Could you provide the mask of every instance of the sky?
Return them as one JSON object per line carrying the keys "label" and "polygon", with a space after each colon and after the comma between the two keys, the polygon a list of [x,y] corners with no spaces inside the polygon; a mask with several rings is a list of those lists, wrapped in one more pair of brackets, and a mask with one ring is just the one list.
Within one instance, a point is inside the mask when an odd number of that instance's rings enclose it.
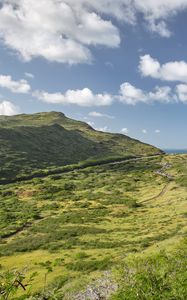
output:
{"label": "sky", "polygon": [[97,130],[121,133],[154,145],[163,149],[187,149],[186,133],[187,129],[187,39],[186,31],[187,25],[187,0],[76,0],[0,0],[0,115],[9,115],[50,111],[61,111],[69,117],[86,122]]}

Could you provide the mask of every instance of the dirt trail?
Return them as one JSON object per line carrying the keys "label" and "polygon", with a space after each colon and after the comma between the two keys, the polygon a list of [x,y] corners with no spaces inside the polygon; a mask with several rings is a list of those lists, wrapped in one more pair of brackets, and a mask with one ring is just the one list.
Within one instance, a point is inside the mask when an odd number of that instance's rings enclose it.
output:
{"label": "dirt trail", "polygon": [[158,195],[157,193],[157,195],[147,199],[141,202],[141,203],[145,203],[150,201],[155,200],[163,196],[168,190],[170,183],[171,182],[168,182],[159,193]]}
{"label": "dirt trail", "polygon": [[167,164],[167,163],[163,165],[161,169],[155,172],[155,174],[163,177],[168,179],[168,182],[167,183],[159,193],[155,196],[149,198],[141,202],[141,203],[145,203],[150,201],[155,200],[163,196],[168,190],[171,182],[174,178],[174,177],[166,172],[166,170],[170,168],[171,166],[171,165]]}

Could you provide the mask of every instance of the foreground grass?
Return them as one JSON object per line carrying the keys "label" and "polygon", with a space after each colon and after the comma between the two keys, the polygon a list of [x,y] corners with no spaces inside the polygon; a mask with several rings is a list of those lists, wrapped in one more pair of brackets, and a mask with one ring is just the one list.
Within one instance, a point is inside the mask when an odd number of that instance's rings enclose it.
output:
{"label": "foreground grass", "polygon": [[[24,270],[27,279],[36,271],[37,273],[32,282],[32,294],[42,291],[47,271],[47,284],[50,288],[56,286],[60,293],[60,299],[71,299],[77,291],[83,289],[90,282],[103,275],[103,271],[115,268],[129,257],[135,257],[142,253],[150,254],[155,262],[159,249],[169,251],[186,236],[187,222],[186,215],[187,211],[186,190],[187,185],[186,176],[187,172],[186,163],[186,156],[169,156],[164,158],[158,157],[142,161],[95,167],[59,175],[50,176],[43,179],[36,179],[29,182],[8,185],[1,187],[0,211],[1,215],[0,222],[1,240],[0,249],[2,273],[9,269]],[[168,172],[175,176],[173,181],[169,182],[167,178],[162,177],[154,173],[165,163],[171,164]],[[144,260],[140,266],[132,265],[133,270],[137,270],[137,274],[141,273],[144,268]],[[123,280],[118,279],[121,284],[120,294],[124,291]],[[167,189],[163,195],[157,196],[167,184]],[[118,294],[116,299],[135,299],[137,298],[118,298],[122,295]],[[145,298],[136,299],[163,299],[165,298]],[[122,279],[125,275],[120,271]],[[52,272],[48,272],[49,266]]]}
{"label": "foreground grass", "polygon": [[187,299],[187,255],[186,257],[187,249],[187,241],[186,239],[176,245],[178,246],[170,252],[167,252],[167,250],[161,251],[156,254],[146,256],[145,254],[135,258],[129,258],[123,265],[120,270],[119,283],[120,281],[119,289],[117,293],[111,297],[111,300],[145,300],[143,299],[155,300],[159,299],[166,300],[168,299],[183,300]]}

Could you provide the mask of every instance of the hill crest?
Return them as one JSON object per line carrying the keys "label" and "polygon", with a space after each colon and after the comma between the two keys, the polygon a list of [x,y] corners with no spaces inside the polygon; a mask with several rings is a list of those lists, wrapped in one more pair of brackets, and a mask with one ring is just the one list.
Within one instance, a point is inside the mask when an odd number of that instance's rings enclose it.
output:
{"label": "hill crest", "polygon": [[12,178],[38,170],[59,167],[71,164],[79,163],[88,160],[95,160],[121,158],[131,156],[146,156],[164,153],[160,149],[131,138],[121,134],[107,133],[95,130],[91,126],[86,123],[68,118],[62,112],[43,112],[34,114],[22,114],[8,117],[0,116],[0,155],[1,165],[0,178]]}

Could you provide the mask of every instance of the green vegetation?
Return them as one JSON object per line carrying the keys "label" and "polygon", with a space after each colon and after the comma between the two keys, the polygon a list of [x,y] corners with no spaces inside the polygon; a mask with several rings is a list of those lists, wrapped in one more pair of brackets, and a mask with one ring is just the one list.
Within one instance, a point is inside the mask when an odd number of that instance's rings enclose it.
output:
{"label": "green vegetation", "polygon": [[[172,156],[154,155],[163,153],[160,150],[120,134],[112,134],[95,131],[87,124],[69,119],[64,114],[52,112],[32,115],[21,115],[10,117],[0,117],[0,157],[1,161],[0,184],[0,299],[5,300],[56,300],[89,299],[87,292],[97,287],[96,292],[102,295],[102,289],[109,289],[108,295],[114,300],[183,300],[187,298],[186,277],[186,263],[187,199],[186,195],[187,181],[187,155]],[[138,160],[127,160],[136,157],[145,157]]]}
{"label": "green vegetation", "polygon": [[96,131],[85,123],[67,118],[63,113],[51,112],[49,113],[40,113],[32,115],[21,115],[8,117],[4,116],[0,116],[0,159],[1,163],[0,180],[5,179],[13,179],[18,177],[29,176],[36,171],[39,177],[44,171],[47,173],[52,169],[81,162],[87,160],[91,163],[100,160],[113,160],[132,156],[160,154],[160,150],[154,147],[147,145],[123,135],[107,133]]}
{"label": "green vegetation", "polygon": [[[105,271],[112,270],[111,276],[119,284],[119,289],[116,295],[111,295],[115,300],[148,299],[186,299],[185,267],[186,263],[186,244],[185,239],[187,227],[187,203],[185,177],[187,173],[186,156],[160,156],[141,160],[101,165],[35,179],[29,181],[9,184],[0,186],[0,232],[1,236],[0,245],[1,283],[9,272],[14,283],[15,270],[19,270],[18,274],[24,274],[22,283],[26,288],[25,292],[21,286],[13,286],[13,292],[9,294],[9,299],[24,300],[23,295],[32,300],[41,299],[44,295],[47,300],[58,299],[71,300],[80,290],[84,291],[89,284],[104,276]],[[156,173],[160,169],[166,165],[166,171],[174,177],[172,181],[167,178]],[[6,295],[1,284],[1,290]],[[176,275],[177,281],[173,280]]]}
{"label": "green vegetation", "polygon": [[120,279],[121,283],[120,288],[116,295],[112,296],[112,300],[145,300],[143,299],[155,300],[159,299],[166,300],[168,299],[183,300],[187,299],[187,267],[186,269],[187,261],[187,240],[184,240],[174,251],[168,254],[164,251],[158,253],[151,256],[145,257],[138,257],[134,260],[126,262],[121,269],[121,275]]}

